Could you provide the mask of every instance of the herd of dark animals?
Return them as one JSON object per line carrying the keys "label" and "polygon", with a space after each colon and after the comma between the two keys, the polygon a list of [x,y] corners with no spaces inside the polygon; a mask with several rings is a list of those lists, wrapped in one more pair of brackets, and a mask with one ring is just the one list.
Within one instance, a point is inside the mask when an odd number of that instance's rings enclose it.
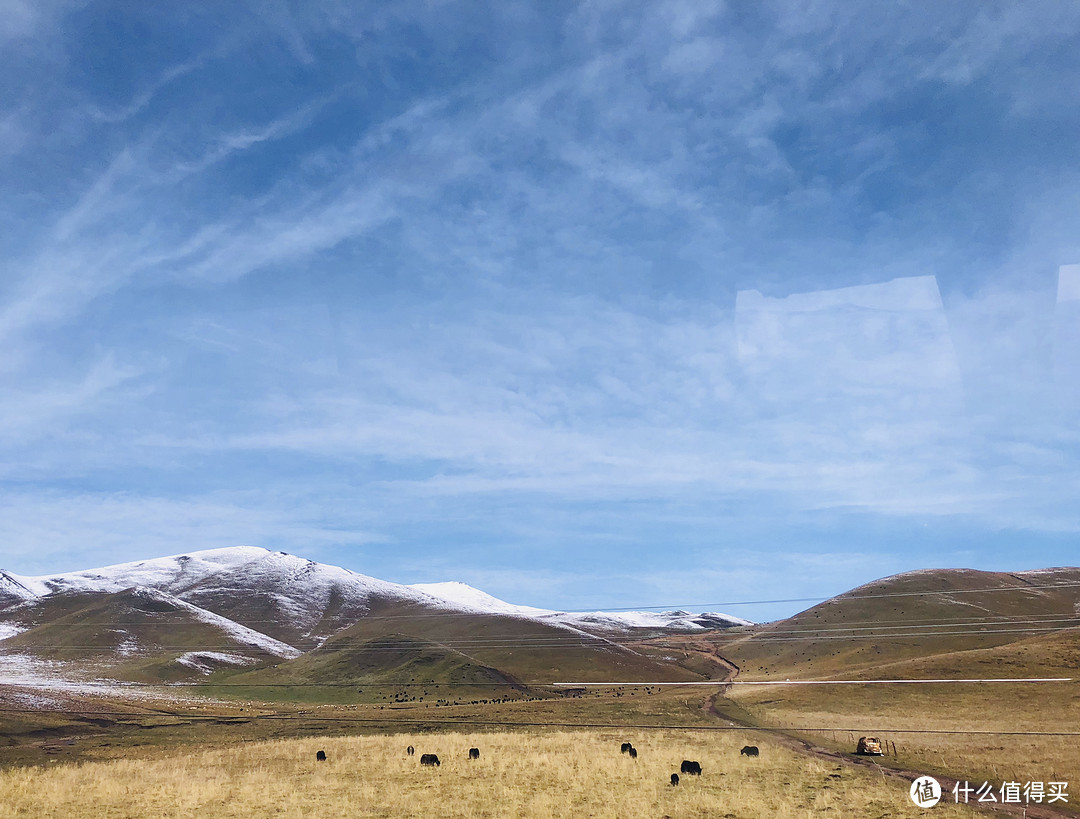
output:
{"label": "herd of dark animals", "polygon": [[[422,754],[420,760],[420,764],[424,766],[440,766],[441,762],[436,754]],[[478,748],[473,747],[468,750],[468,757],[470,760],[479,759],[480,753]],[[327,756],[325,750],[318,750],[316,754],[316,760],[320,762],[327,761]],[[415,755],[415,748],[410,744],[405,751],[409,757]]]}
{"label": "herd of dark animals", "polygon": [[[699,762],[690,760],[683,760],[680,767],[680,774],[701,776],[703,771]],[[422,754],[420,760],[422,766],[437,767],[441,764],[437,754]],[[632,759],[637,759],[638,753],[630,742],[623,742],[620,749],[621,753],[625,753]],[[758,746],[743,746],[739,756],[758,757],[760,753]],[[478,748],[469,748],[468,755],[469,760],[479,759],[480,753]],[[680,780],[679,773],[671,773],[670,784],[678,787]],[[318,750],[315,759],[320,762],[328,760],[324,750]],[[406,750],[407,756],[414,756],[415,748],[410,744]]]}

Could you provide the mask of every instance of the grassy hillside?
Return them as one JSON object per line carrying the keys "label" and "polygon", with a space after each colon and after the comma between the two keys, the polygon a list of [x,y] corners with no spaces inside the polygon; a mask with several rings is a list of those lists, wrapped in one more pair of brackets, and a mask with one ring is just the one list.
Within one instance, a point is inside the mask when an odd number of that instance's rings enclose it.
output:
{"label": "grassy hillside", "polygon": [[703,679],[700,674],[670,662],[653,659],[597,637],[520,618],[498,615],[450,614],[401,603],[381,606],[372,614],[326,641],[322,646],[298,658],[248,672],[224,669],[206,681],[213,692],[268,700],[337,703],[381,703],[420,702],[442,706],[474,701],[538,695],[561,696],[564,692],[546,688],[551,682],[614,682],[691,681]]}
{"label": "grassy hillside", "polygon": [[108,666],[109,675],[119,679],[141,681],[169,681],[200,677],[202,672],[175,662],[179,658],[191,652],[219,652],[242,658],[253,664],[278,662],[281,658],[233,638],[214,625],[201,621],[188,610],[161,599],[129,590],[115,593],[72,593],[51,595],[18,612],[18,620],[26,630],[4,641],[4,652],[27,652],[44,659],[64,661],[98,668]]}
{"label": "grassy hillside", "polygon": [[[370,597],[367,615],[295,660],[287,660],[242,641],[160,593],[128,590],[115,593],[61,593],[47,596],[17,613],[24,631],[3,642],[4,652],[26,652],[43,659],[65,661],[121,679],[142,682],[204,680],[204,672],[215,672],[209,681],[252,686],[297,686],[297,691],[274,693],[292,700],[302,695],[317,701],[341,701],[346,691],[325,691],[328,684],[386,687],[427,683],[479,687],[459,694],[471,698],[501,696],[494,688],[514,689],[565,681],[672,681],[701,679],[703,675],[671,663],[647,657],[602,638],[522,618],[503,615],[450,612],[417,604]],[[253,623],[260,604],[257,597],[237,604]],[[323,689],[298,687],[317,682]],[[235,658],[231,664],[215,654]],[[247,693],[257,698],[261,694],[253,688]],[[406,697],[428,696],[412,691]],[[388,699],[385,690],[375,700]]]}
{"label": "grassy hillside", "polygon": [[[782,684],[762,686],[731,686],[716,707],[738,719],[790,731],[814,744],[850,754],[859,735],[877,735],[892,742],[896,755],[882,764],[978,781],[1080,780],[1075,736],[1059,735],[1080,730],[1080,588],[1068,584],[1080,582],[1080,569],[1008,574],[956,570],[911,573],[867,584],[784,621],[732,635],[718,635],[714,642],[717,651],[740,666],[739,681],[774,681]],[[783,680],[994,679],[1069,678],[1071,682],[926,684],[784,685]]]}
{"label": "grassy hillside", "polygon": [[740,668],[739,679],[813,678],[839,676],[877,675],[884,666],[894,667],[895,675],[918,673],[916,666],[902,666],[903,661],[919,661],[928,657],[1006,645],[1040,633],[1080,625],[1080,584],[1080,569],[1072,568],[1010,574],[964,570],[923,571],[885,578],[829,600],[788,619],[757,628],[721,634],[713,642],[717,651]]}
{"label": "grassy hillside", "polygon": [[[493,615],[435,613],[420,606],[398,603],[379,606],[369,615],[325,643],[319,653],[348,652],[351,656],[373,650],[375,646],[392,658],[397,650],[405,657],[413,648],[412,640],[435,644],[464,658],[476,666],[494,669],[524,685],[544,685],[552,682],[583,681],[681,681],[702,679],[701,675],[671,663],[652,659],[601,638],[521,618]],[[399,650],[390,644],[394,641],[402,641]]]}
{"label": "grassy hillside", "polygon": [[510,675],[479,663],[462,653],[435,643],[398,634],[391,634],[360,643],[346,636],[331,639],[323,646],[296,659],[253,671],[236,673],[221,672],[208,682],[211,691],[219,690],[233,696],[249,696],[257,698],[317,702],[439,702],[443,700],[489,698],[523,690],[522,686]]}

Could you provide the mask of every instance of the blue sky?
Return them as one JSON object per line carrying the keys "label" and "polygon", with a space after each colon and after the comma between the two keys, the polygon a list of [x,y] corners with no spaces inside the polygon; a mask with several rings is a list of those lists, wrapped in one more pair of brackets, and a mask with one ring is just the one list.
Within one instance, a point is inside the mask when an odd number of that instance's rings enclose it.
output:
{"label": "blue sky", "polygon": [[[403,583],[459,579],[517,603],[574,608],[702,603],[833,594],[881,575],[934,565],[1014,570],[1077,563],[1080,520],[1080,166],[1080,6],[1064,2],[924,4],[633,2],[351,3],[329,0],[191,5],[4,0],[0,17],[0,407],[0,567],[28,575],[225,545],[261,544]],[[730,610],[757,620],[794,611],[784,605]]]}

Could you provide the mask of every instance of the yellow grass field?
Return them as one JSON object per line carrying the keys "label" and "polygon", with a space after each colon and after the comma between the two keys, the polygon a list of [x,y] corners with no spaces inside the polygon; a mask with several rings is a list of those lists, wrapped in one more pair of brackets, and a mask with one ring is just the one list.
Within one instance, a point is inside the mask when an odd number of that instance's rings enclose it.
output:
{"label": "yellow grass field", "polygon": [[[945,775],[977,782],[1032,781],[1065,781],[1070,783],[1069,804],[1057,808],[1074,812],[1080,800],[1080,765],[1079,736],[1041,735],[1037,732],[1075,732],[1080,730],[1080,692],[1073,683],[1039,686],[939,686],[814,688],[778,687],[740,692],[736,701],[753,714],[759,724],[777,727],[802,736],[818,745],[853,752],[858,735],[871,734],[895,744],[897,757],[884,762],[931,775]],[[835,731],[799,732],[803,726],[832,726]],[[918,733],[922,731],[961,731],[1002,733]]]}
{"label": "yellow grass field", "polygon": [[[637,735],[593,730],[328,737],[248,743],[151,759],[133,759],[12,769],[0,773],[0,817],[125,819],[151,817],[463,817],[738,817],[742,818],[832,816],[914,817],[925,815],[909,801],[906,785],[878,774],[817,760],[734,733],[647,731]],[[703,777],[684,776],[678,788],[668,783],[684,757],[701,762]],[[967,807],[941,804],[934,811],[940,817],[978,815]],[[759,759],[740,758],[739,749],[747,740],[762,746]],[[420,753],[438,753],[440,768],[421,768]],[[631,741],[640,754],[636,761],[619,752],[620,742]],[[481,749],[481,759],[470,762],[466,754],[472,745]],[[328,762],[316,762],[316,750],[327,752]],[[410,742],[417,750],[412,758],[404,752]]]}

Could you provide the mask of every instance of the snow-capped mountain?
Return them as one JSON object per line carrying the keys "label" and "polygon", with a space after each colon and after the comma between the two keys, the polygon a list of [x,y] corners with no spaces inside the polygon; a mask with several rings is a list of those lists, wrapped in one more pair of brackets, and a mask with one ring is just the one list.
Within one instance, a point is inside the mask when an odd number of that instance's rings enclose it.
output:
{"label": "snow-capped mountain", "polygon": [[683,680],[693,673],[641,655],[624,645],[627,636],[745,625],[738,617],[680,612],[571,613],[509,603],[459,582],[402,585],[286,554],[253,547],[208,550],[41,577],[0,573],[0,660],[37,663],[33,668],[66,668],[91,681],[104,673],[120,680],[181,682],[216,673],[257,681],[356,680],[411,680],[432,673],[489,684],[493,679],[518,686],[516,673],[535,673],[532,655],[539,652],[550,679]]}
{"label": "snow-capped mountain", "polygon": [[476,610],[525,617],[572,627],[587,631],[629,631],[635,629],[693,631],[751,625],[751,621],[725,614],[706,612],[695,614],[682,610],[658,612],[647,611],[585,612],[567,612],[510,604],[464,583],[454,581],[442,583],[416,584],[409,586],[450,603],[469,607]]}
{"label": "snow-capped mountain", "polygon": [[201,551],[49,576],[26,577],[0,572],[0,607],[51,595],[72,592],[115,592],[135,588],[154,589],[287,642],[319,641],[387,603],[410,603],[441,610],[522,617],[585,630],[673,629],[686,631],[747,625],[748,621],[725,614],[705,613],[693,614],[684,611],[566,612],[508,603],[461,582],[402,585],[355,573],[347,569],[257,547],[243,546]]}
{"label": "snow-capped mountain", "polygon": [[[463,583],[396,584],[284,553],[252,546],[201,551],[49,576],[29,577],[0,572],[0,655],[34,657],[88,669],[102,663],[138,678],[152,668],[159,679],[182,679],[230,667],[264,668],[308,654],[330,654],[350,665],[367,640],[426,640],[465,663],[505,642],[550,653],[555,648],[584,669],[644,660],[620,645],[622,637],[650,631],[692,631],[746,624],[737,617],[683,612],[610,612],[574,613],[510,604]],[[325,660],[310,665],[325,674]],[[506,635],[492,644],[488,634]],[[493,655],[500,662],[513,660]]]}
{"label": "snow-capped mountain", "polygon": [[262,548],[244,546],[195,552],[37,578],[6,574],[13,590],[9,595],[15,603],[65,593],[112,593],[134,588],[154,589],[268,635],[284,643],[309,648],[388,601],[405,601],[443,609],[443,604],[421,592],[337,567]]}
{"label": "snow-capped mountain", "polygon": [[487,593],[461,582],[455,581],[448,582],[413,584],[408,587],[450,604],[464,607],[477,611],[497,613],[527,617],[544,617],[558,613],[553,610],[507,603]]}

